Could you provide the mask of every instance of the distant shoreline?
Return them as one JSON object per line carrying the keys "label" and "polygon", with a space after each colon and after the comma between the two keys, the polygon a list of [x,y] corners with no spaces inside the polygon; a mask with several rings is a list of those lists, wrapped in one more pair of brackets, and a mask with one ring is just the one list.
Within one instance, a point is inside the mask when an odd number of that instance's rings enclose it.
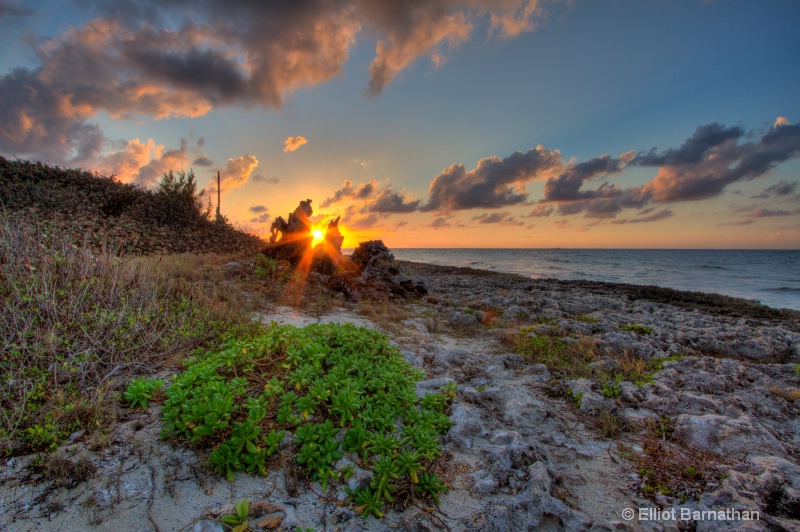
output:
{"label": "distant shoreline", "polygon": [[800,311],[789,309],[778,309],[751,300],[712,293],[679,290],[657,286],[584,280],[562,280],[551,278],[532,279],[523,275],[464,266],[447,266],[399,260],[401,264],[406,265],[411,272],[425,276],[445,276],[456,275],[472,277],[482,284],[488,283],[521,285],[528,284],[532,287],[546,285],[551,285],[563,290],[575,290],[619,297],[632,301],[638,299],[668,304],[681,308],[706,312],[716,315],[742,318],[775,320],[789,325],[794,329],[800,331]]}

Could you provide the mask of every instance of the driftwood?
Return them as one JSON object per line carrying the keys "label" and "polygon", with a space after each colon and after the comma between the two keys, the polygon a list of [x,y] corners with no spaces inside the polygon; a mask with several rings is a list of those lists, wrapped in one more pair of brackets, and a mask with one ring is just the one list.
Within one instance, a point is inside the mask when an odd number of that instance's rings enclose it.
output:
{"label": "driftwood", "polygon": [[280,216],[272,223],[270,243],[263,253],[267,256],[277,260],[286,261],[296,267],[300,266],[318,274],[316,278],[333,290],[341,292],[350,299],[391,299],[415,297],[426,294],[427,289],[423,280],[413,278],[403,271],[391,252],[381,240],[375,240],[361,243],[349,259],[343,258],[341,250],[344,239],[339,229],[340,216],[329,222],[322,242],[312,249],[312,227],[309,219],[313,214],[310,198],[299,204],[287,221]]}

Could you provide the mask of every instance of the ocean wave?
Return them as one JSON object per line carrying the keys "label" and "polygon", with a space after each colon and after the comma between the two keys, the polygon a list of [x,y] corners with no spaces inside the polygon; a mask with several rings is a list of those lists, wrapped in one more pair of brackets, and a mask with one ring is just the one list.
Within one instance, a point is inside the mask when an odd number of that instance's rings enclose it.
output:
{"label": "ocean wave", "polygon": [[697,265],[693,266],[696,268],[703,269],[713,269],[728,270],[728,268],[721,266],[709,265],[703,264],[699,264],[701,265]]}
{"label": "ocean wave", "polygon": [[473,265],[482,264],[482,261],[464,261],[464,264],[468,266]]}
{"label": "ocean wave", "polygon": [[783,287],[769,288],[763,288],[762,291],[775,292],[782,292],[787,293],[785,292],[794,293],[800,293],[800,288],[781,286]]}

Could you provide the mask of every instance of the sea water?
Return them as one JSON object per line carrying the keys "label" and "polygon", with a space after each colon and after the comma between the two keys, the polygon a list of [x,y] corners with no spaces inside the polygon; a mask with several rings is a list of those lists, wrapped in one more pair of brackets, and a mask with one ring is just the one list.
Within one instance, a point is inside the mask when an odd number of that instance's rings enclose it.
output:
{"label": "sea water", "polygon": [[800,250],[714,250],[596,249],[422,249],[396,248],[391,250],[397,259],[438,265],[459,266],[517,274],[534,278],[576,279],[666,287],[680,290],[716,293],[758,301],[772,307],[800,310]]}

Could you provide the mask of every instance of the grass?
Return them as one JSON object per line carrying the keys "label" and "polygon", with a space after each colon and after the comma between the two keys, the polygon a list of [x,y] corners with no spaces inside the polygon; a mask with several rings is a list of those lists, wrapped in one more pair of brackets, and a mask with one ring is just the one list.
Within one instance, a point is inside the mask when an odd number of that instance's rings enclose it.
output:
{"label": "grass", "polygon": [[642,453],[637,453],[623,444],[618,444],[623,455],[632,460],[642,481],[641,492],[643,496],[653,500],[659,495],[674,497],[684,500],[697,500],[709,484],[717,484],[723,477],[725,469],[734,463],[729,459],[701,449],[683,446],[654,435],[645,438]]}
{"label": "grass", "polygon": [[0,368],[0,377],[6,385],[0,388],[0,451],[6,455],[55,449],[72,432],[83,428],[90,432],[113,422],[119,386],[132,374],[154,372],[172,358],[181,356],[191,350],[215,342],[222,336],[249,330],[248,319],[233,306],[204,293],[194,284],[171,277],[167,259],[150,258],[121,259],[110,250],[94,251],[88,246],[75,246],[70,236],[53,231],[46,233],[19,217],[0,216],[0,324],[3,358]]}
{"label": "grass", "polygon": [[621,330],[626,331],[633,332],[641,336],[648,335],[652,334],[653,330],[652,327],[647,326],[640,324],[622,324],[618,326]]}
{"label": "grass", "polygon": [[[604,392],[608,398],[619,396],[619,382],[626,381],[642,386],[653,381],[653,373],[663,369],[663,362],[658,359],[647,361],[627,351],[620,353],[609,353],[598,350],[596,339],[587,336],[569,337],[566,331],[554,328],[547,333],[533,334],[533,327],[523,327],[510,340],[517,352],[529,362],[545,364],[550,372],[558,377],[567,379],[584,378],[604,383]],[[599,360],[604,355],[610,356],[617,364],[618,369],[599,368],[591,365]]]}

